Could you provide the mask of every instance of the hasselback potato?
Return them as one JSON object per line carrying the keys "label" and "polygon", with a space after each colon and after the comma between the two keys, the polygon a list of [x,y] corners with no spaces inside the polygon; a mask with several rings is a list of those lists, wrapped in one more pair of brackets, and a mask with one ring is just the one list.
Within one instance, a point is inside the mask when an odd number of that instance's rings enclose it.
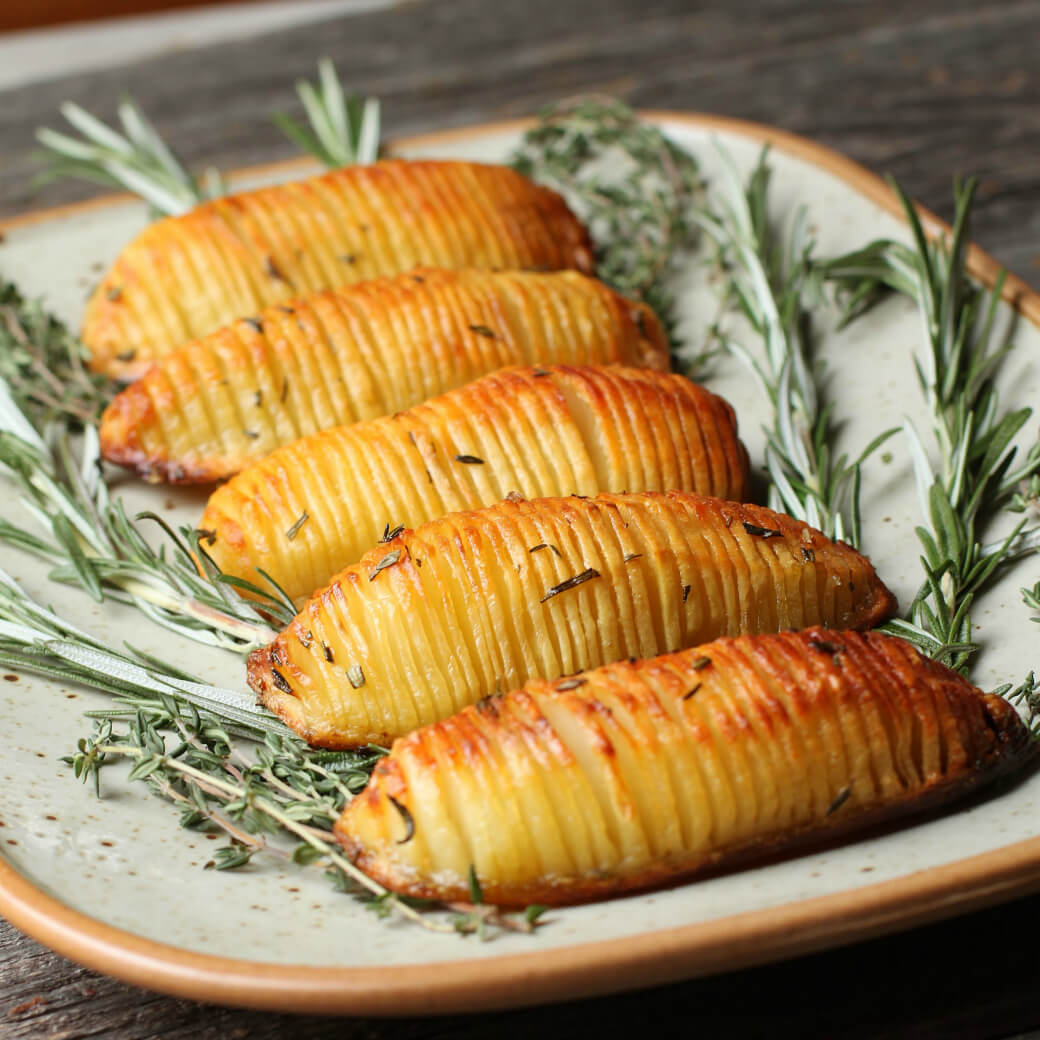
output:
{"label": "hasselback potato", "polygon": [[368,281],[276,305],[172,351],[116,398],[105,412],[100,429],[102,452],[108,460],[134,468],[148,479],[176,482],[209,482],[229,476],[283,444],[319,430],[397,412],[507,365],[536,363],[625,364],[668,370],[668,338],[648,306],[628,300],[597,281],[572,271],[555,273],[422,270]]}
{"label": "hasselback potato", "polygon": [[820,630],[723,639],[653,660],[612,664],[563,681],[532,680],[523,689],[492,697],[398,740],[336,824],[337,837],[364,872],[401,894],[467,901],[471,867],[488,902],[507,905],[572,903],[646,886],[933,805],[1020,763],[1031,749],[1026,727],[1005,699],[981,693],[962,677],[893,636]]}
{"label": "hasselback potato", "polygon": [[864,556],[799,522],[772,510],[677,492],[503,502],[481,511],[453,514],[397,536],[338,574],[269,645],[249,655],[248,676],[261,701],[311,743],[334,748],[384,742],[444,717],[490,694],[510,690],[537,676],[552,678],[629,656],[644,657],[682,648],[722,635],[783,630],[817,624],[865,629],[887,618],[895,602]]}
{"label": "hasselback potato", "polygon": [[508,167],[456,161],[388,160],[368,165],[343,168],[313,178],[214,199],[185,214],[155,222],[125,248],[88,302],[82,335],[96,368],[119,378],[140,375],[154,359],[181,344],[270,305],[309,292],[410,269],[421,264],[447,268],[562,269],[593,270],[588,234],[557,193],[537,185]]}
{"label": "hasselback potato", "polygon": [[507,368],[397,415],[320,433],[290,444],[248,468],[213,494],[200,522],[210,555],[225,572],[256,581],[258,567],[274,577],[293,599],[305,597],[398,525],[415,526],[450,512],[493,504],[513,492],[529,497],[623,489],[631,491],[677,489],[738,500],[746,495],[747,455],[737,436],[734,413],[726,402],[681,376],[626,367]]}

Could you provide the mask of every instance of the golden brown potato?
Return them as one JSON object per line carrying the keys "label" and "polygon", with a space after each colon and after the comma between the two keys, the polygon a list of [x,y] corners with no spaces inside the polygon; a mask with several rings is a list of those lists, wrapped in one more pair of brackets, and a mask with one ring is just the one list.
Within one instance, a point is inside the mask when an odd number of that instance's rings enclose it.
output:
{"label": "golden brown potato", "polygon": [[257,318],[240,321],[166,354],[144,377],[120,393],[105,412],[99,429],[104,458],[136,469],[144,478],[178,483],[215,481],[229,476],[283,444],[323,429],[398,412],[507,365],[536,363],[625,364],[668,370],[668,339],[651,309],[628,300],[594,279],[572,272],[550,273],[422,270],[323,292],[264,310]]}
{"label": "golden brown potato", "polygon": [[1030,749],[1027,729],[1006,700],[980,692],[962,677],[893,637],[816,629],[807,632],[727,638],[652,660],[613,664],[561,681],[532,680],[521,690],[488,699],[398,740],[336,824],[337,836],[363,871],[398,893],[449,900],[468,900],[471,867],[488,902],[506,905],[573,903],[648,886],[933,805],[1021,763]]}
{"label": "golden brown potato", "polygon": [[201,204],[187,214],[154,222],[124,249],[89,301],[82,334],[95,368],[120,379],[141,375],[153,361],[175,347],[265,307],[313,291],[408,270],[422,264],[445,268],[574,269],[592,273],[593,262],[588,234],[557,193],[539,186],[507,167],[466,162],[391,160],[339,169],[314,178],[223,197]]}
{"label": "golden brown potato", "polygon": [[481,511],[453,514],[397,536],[336,576],[270,645],[249,655],[248,679],[262,701],[310,743],[334,748],[385,742],[497,692],[508,691],[537,676],[552,678],[630,656],[647,657],[728,634],[776,631],[820,624],[843,628],[867,628],[889,617],[895,601],[864,556],[799,522],[768,509],[677,492],[503,502]]}
{"label": "golden brown potato", "polygon": [[725,498],[745,497],[748,457],[737,435],[734,413],[726,402],[681,376],[627,367],[508,368],[397,415],[328,431],[294,442],[256,463],[214,493],[200,522],[210,555],[225,572],[256,582],[258,567],[274,577],[294,600],[300,601],[398,525],[416,526],[450,512],[493,504],[514,491],[525,497],[595,493],[600,490],[689,490]]}

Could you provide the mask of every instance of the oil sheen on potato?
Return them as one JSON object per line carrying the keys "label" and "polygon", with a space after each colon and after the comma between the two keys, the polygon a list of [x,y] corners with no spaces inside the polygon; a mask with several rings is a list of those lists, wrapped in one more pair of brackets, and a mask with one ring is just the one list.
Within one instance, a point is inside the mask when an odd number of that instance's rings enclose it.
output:
{"label": "oil sheen on potato", "polygon": [[734,413],[726,402],[681,376],[624,367],[554,367],[506,369],[394,416],[327,431],[292,443],[255,463],[213,494],[200,522],[210,555],[226,573],[256,581],[259,569],[272,576],[298,603],[399,526],[414,527],[448,513],[492,504],[515,492],[524,497],[594,494],[602,490],[687,490],[729,499],[743,498],[747,483],[747,455],[737,435]]}
{"label": "oil sheen on potato", "polygon": [[178,346],[265,307],[308,293],[427,265],[446,268],[593,270],[592,252],[587,232],[557,193],[537,185],[508,167],[459,161],[387,160],[367,165],[346,167],[312,178],[213,199],[183,215],[154,222],[125,247],[88,302],[82,334],[94,368],[121,379],[142,375],[152,361]]}
{"label": "oil sheen on potato", "polygon": [[535,679],[518,691],[486,700],[399,740],[337,822],[336,834],[361,869],[398,893],[466,902],[472,869],[488,902],[507,905],[572,903],[657,884],[743,858],[849,830],[946,800],[1023,761],[1031,744],[1025,727],[1007,700],[980,692],[962,677],[892,636],[818,630],[720,640],[653,660],[614,664],[556,682]]}
{"label": "oil sheen on potato", "polygon": [[453,514],[398,535],[338,574],[272,643],[249,656],[249,680],[261,700],[311,743],[335,748],[385,742],[495,693],[514,689],[534,677],[553,678],[628,657],[646,657],[691,646],[722,635],[770,632],[822,624],[837,628],[870,628],[891,615],[895,601],[865,557],[802,523],[767,509],[677,492],[506,501],[480,511]]}

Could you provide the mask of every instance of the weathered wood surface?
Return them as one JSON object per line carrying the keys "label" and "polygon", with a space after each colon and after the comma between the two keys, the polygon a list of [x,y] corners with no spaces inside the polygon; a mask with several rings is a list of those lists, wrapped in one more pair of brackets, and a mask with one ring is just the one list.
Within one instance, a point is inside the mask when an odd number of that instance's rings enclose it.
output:
{"label": "weathered wood surface", "polygon": [[846,1040],[974,1040],[1014,1036],[1038,1025],[1034,937],[1040,924],[1040,896],[904,934],[773,965],[618,996],[508,1012],[438,1018],[386,1020],[301,1017],[219,1008],[159,996],[90,973],[22,938],[6,926],[0,932],[0,1035],[6,1040],[75,1040],[101,1037],[120,1040],[492,1040],[640,1037],[650,1030],[661,1036],[717,1038],[732,1040],[839,1038]]}
{"label": "weathered wood surface", "polygon": [[808,5],[795,0],[742,0],[705,7],[680,0],[527,0],[523,3],[489,3],[484,0],[426,0],[217,47],[176,53],[145,62],[4,91],[0,128],[0,215],[85,196],[94,189],[62,182],[32,192],[34,127],[58,124],[57,106],[68,97],[101,114],[111,114],[122,90],[134,94],[190,164],[231,167],[292,155],[293,148],[270,123],[269,112],[294,108],[293,80],[312,73],[317,55],[333,54],[347,81],[382,98],[390,135],[532,113],[546,101],[589,89],[614,92],[641,106],[715,112],[774,124],[827,143],[880,172],[892,172],[920,201],[949,216],[952,175],[977,173],[983,181],[975,237],[1013,270],[1040,285],[1040,73],[1035,60],[1040,39],[1040,5],[1034,0],[986,4],[973,0],[878,0]]}
{"label": "weathered wood surface", "polygon": [[[30,191],[34,127],[57,122],[57,104],[69,97],[100,114],[111,114],[122,90],[133,93],[190,164],[229,168],[290,156],[294,150],[268,122],[271,110],[295,108],[292,81],[312,73],[316,57],[331,53],[351,83],[382,98],[391,136],[530,113],[544,102],[580,91],[609,90],[640,106],[710,111],[771,123],[822,141],[878,171],[893,173],[915,197],[948,218],[952,175],[976,173],[983,179],[974,237],[1010,268],[1040,286],[1040,3],[933,0],[803,4],[795,0],[746,0],[703,8],[681,0],[529,0],[521,3],[442,0],[409,4],[258,38],[0,92],[0,215],[87,197],[93,189],[65,182]],[[1040,1024],[1033,957],[1013,952],[1040,927],[1040,896],[990,911],[813,957],[636,994],[506,1014],[400,1021],[302,1019],[213,1008],[156,996],[80,969],[0,923],[0,1036],[6,1038],[220,1038],[613,1036],[653,1027],[694,1029],[703,1036],[1004,1037]]]}

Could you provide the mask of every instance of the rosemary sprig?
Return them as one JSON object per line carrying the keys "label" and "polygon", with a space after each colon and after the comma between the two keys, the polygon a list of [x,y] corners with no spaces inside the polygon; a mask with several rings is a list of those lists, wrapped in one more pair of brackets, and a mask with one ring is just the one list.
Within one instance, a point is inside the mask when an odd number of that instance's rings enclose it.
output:
{"label": "rosemary sprig", "polygon": [[377,159],[380,145],[380,104],[378,99],[364,97],[356,92],[345,95],[332,61],[326,57],[318,61],[319,77],[317,87],[306,80],[297,81],[296,90],[309,123],[309,128],[282,113],[275,114],[274,121],[283,132],[306,153],[313,155],[330,169],[373,162]]}
{"label": "rosemary sprig", "polygon": [[201,180],[192,176],[132,99],[126,97],[116,108],[121,131],[110,127],[73,102],[65,102],[59,111],[81,136],[76,137],[46,128],[37,129],[36,139],[43,146],[46,165],[36,181],[47,182],[66,177],[82,179],[132,192],[148,202],[155,215],[176,215],[188,211],[202,200],[224,194],[227,185],[216,170],[208,170]]}
{"label": "rosemary sprig", "polygon": [[[68,433],[52,431],[48,443],[30,426],[0,383],[0,464],[23,491],[23,503],[42,528],[38,535],[0,519],[0,540],[33,554],[51,564],[50,579],[81,587],[99,602],[107,597],[132,604],[159,624],[201,642],[243,651],[266,644],[274,635],[269,618],[286,624],[294,614],[283,594],[223,576],[205,553],[205,534],[184,528],[177,534],[156,514],[140,515],[157,523],[169,542],[170,552],[152,545],[118,500],[113,500],[102,477],[96,429],[90,425],[84,429],[80,459],[75,458]],[[255,600],[245,600],[237,591],[244,585]]]}
{"label": "rosemary sprig", "polygon": [[[192,175],[133,99],[125,97],[117,109],[119,129],[109,126],[73,102],[62,104],[60,111],[80,137],[41,127],[35,136],[43,148],[44,168],[37,178],[38,183],[73,177],[132,192],[149,203],[153,216],[175,216],[186,212],[201,202],[226,194],[228,188],[222,173],[210,167],[200,179]],[[380,130],[380,109],[378,100],[353,94],[345,96],[330,58],[320,60],[318,87],[301,80],[296,87],[310,127],[306,127],[283,114],[275,114],[274,121],[290,139],[329,168],[374,161],[378,157]]]}
{"label": "rosemary sprig", "polygon": [[626,294],[648,303],[670,328],[675,324],[675,293],[669,282],[684,252],[694,244],[697,229],[694,214],[703,204],[703,182],[694,158],[617,99],[589,96],[551,106],[540,114],[537,124],[526,132],[511,164],[519,171],[562,192],[589,227],[597,249],[597,271],[600,278]]}
{"label": "rosemary sprig", "polygon": [[[966,270],[974,180],[954,185],[955,217],[952,234],[928,241],[912,201],[895,185],[915,242],[913,248],[882,240],[825,266],[825,272],[846,294],[847,315],[864,309],[883,287],[907,294],[916,301],[924,330],[925,349],[914,357],[917,379],[929,412],[929,431],[923,436],[908,418],[903,425],[914,467],[924,523],[916,528],[925,578],[905,618],[891,623],[889,628],[916,643],[922,650],[964,672],[978,645],[972,639],[971,607],[974,600],[1010,562],[1040,546],[1040,439],[1033,441],[1023,454],[1012,444],[1033,413],[1029,407],[1010,411],[1001,407],[992,377],[1012,347],[1011,327],[998,328],[997,311],[1004,279],[1002,275],[988,294],[973,284]],[[989,543],[984,540],[994,519],[1009,509],[1024,515],[1009,533]]]}
{"label": "rosemary sprig", "polygon": [[96,422],[115,390],[114,384],[105,377],[89,371],[86,365],[87,352],[81,342],[37,301],[27,301],[12,283],[0,281],[0,378],[6,383],[18,405],[32,416],[37,426],[56,420],[78,425]]}
{"label": "rosemary sprig", "polygon": [[111,648],[33,599],[10,575],[0,570],[0,665],[90,687],[113,695],[119,703],[137,711],[172,698],[186,711],[202,710],[221,717],[221,723],[244,735],[257,739],[269,735],[298,741],[294,734],[270,713],[258,706],[250,695],[205,684],[188,673],[130,647],[123,651]]}
{"label": "rosemary sprig", "polygon": [[769,506],[802,519],[833,537],[860,544],[859,496],[862,464],[895,430],[883,431],[854,459],[832,452],[835,431],[830,406],[821,400],[819,365],[814,364],[808,307],[819,300],[819,277],[813,264],[805,210],[798,211],[786,236],[779,236],[771,220],[768,197],[770,170],[765,149],[744,187],[731,156],[719,146],[723,169],[722,189],[710,197],[711,213],[698,213],[695,219],[715,247],[717,267],[723,272],[722,293],[734,302],[762,346],[754,351],[729,334],[720,334],[724,348],[747,364],[770,402],[772,421],[766,429],[765,465],[770,481]]}

